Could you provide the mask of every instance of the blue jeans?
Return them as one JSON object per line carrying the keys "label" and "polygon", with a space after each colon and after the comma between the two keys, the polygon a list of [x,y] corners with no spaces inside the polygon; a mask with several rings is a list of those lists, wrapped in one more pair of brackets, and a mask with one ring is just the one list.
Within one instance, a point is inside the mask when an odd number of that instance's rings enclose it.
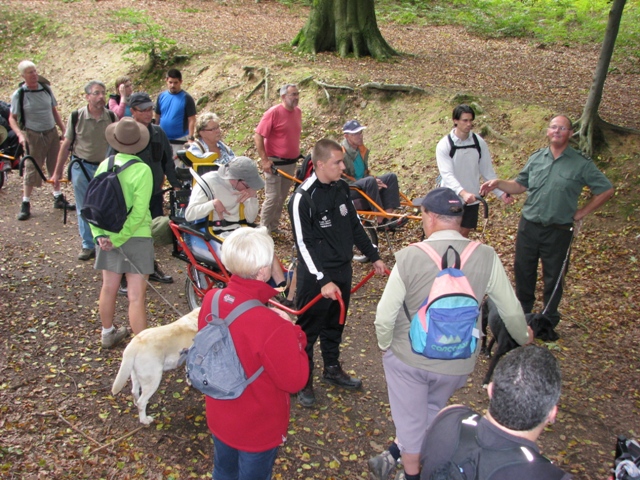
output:
{"label": "blue jeans", "polygon": [[[84,174],[81,166],[77,162],[73,163],[71,172],[75,198],[79,232],[82,239],[82,249],[94,249],[95,247],[91,230],[89,225],[80,214],[80,212],[84,205],[84,199],[88,186],[89,181]],[[90,164],[82,161],[82,165],[90,177],[93,178],[99,165]]]}
{"label": "blue jeans", "polygon": [[214,448],[214,461],[213,480],[270,480],[273,466],[278,452],[278,447],[262,452],[244,452],[228,446],[213,436]]}

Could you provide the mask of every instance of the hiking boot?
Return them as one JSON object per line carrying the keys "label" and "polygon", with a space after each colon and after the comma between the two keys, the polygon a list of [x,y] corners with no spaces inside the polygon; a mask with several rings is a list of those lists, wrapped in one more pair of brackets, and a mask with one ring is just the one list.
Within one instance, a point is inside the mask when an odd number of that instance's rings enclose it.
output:
{"label": "hiking boot", "polygon": [[310,408],[316,403],[316,399],[313,388],[313,381],[312,374],[310,371],[310,376],[308,381],[304,388],[298,392],[297,397],[298,402],[301,406],[306,408]]}
{"label": "hiking boot", "polygon": [[118,290],[118,294],[126,296],[128,295],[128,289],[126,277],[125,275],[122,275],[120,283],[120,286]]}
{"label": "hiking boot", "polygon": [[118,327],[120,328],[115,328],[110,332],[106,334],[104,332],[102,335],[102,348],[110,349],[114,347],[129,335],[128,327]]}
{"label": "hiking boot", "polygon": [[349,389],[358,389],[362,387],[362,381],[358,378],[349,376],[342,368],[340,364],[325,367],[322,376],[323,381],[338,386]]}
{"label": "hiking boot", "polygon": [[59,194],[61,195],[54,196],[54,208],[57,209],[64,209],[66,204],[66,209],[69,210],[75,210],[75,204],[69,203],[66,199],[64,195],[65,194]]}
{"label": "hiking boot", "polygon": [[387,480],[390,473],[396,469],[396,461],[388,450],[384,450],[381,454],[371,458],[368,461],[368,467],[375,480]]}
{"label": "hiking boot", "polygon": [[30,202],[25,202],[23,201],[21,205],[21,210],[17,217],[18,221],[23,221],[29,219],[31,215],[30,214]]}
{"label": "hiking boot", "polygon": [[160,283],[169,284],[174,282],[173,278],[169,275],[165,275],[161,269],[158,262],[154,260],[154,271],[149,277],[149,281],[152,281]]}
{"label": "hiking boot", "polygon": [[95,248],[83,248],[81,252],[78,256],[78,260],[85,261],[87,261],[93,258],[95,258]]}
{"label": "hiking boot", "polygon": [[295,304],[293,300],[290,300],[286,298],[282,298],[277,300],[280,304],[288,308],[289,308],[293,309]]}

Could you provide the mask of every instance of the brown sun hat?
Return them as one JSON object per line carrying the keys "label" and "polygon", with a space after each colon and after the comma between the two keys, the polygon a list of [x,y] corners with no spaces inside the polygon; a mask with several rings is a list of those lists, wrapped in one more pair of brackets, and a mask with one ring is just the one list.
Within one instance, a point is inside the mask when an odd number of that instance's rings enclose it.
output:
{"label": "brown sun hat", "polygon": [[111,123],[106,129],[105,134],[108,144],[118,152],[128,154],[135,154],[141,151],[148,145],[150,136],[147,127],[130,117],[126,117],[115,123]]}

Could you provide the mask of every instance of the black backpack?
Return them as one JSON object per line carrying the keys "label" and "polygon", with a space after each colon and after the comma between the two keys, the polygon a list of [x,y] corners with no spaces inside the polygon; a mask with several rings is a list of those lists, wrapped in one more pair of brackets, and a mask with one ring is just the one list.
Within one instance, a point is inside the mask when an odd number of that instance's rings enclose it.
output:
{"label": "black backpack", "polygon": [[476,134],[472,132],[473,145],[460,146],[456,146],[450,134],[447,135],[448,141],[449,141],[450,149],[449,155],[452,159],[454,157],[456,150],[460,149],[464,149],[473,148],[477,150],[479,155],[479,161],[481,158],[481,149],[478,138]]}
{"label": "black backpack", "polygon": [[[508,466],[522,464],[527,464],[531,462],[550,463],[547,459],[540,454],[523,446],[500,450],[486,448],[481,445],[477,438],[477,425],[480,419],[480,415],[476,413],[461,421],[458,444],[455,451],[450,460],[431,473],[429,480],[490,480],[492,475],[497,471]],[[523,448],[533,457],[533,461],[528,459]]]}
{"label": "black backpack", "polygon": [[[19,126],[23,129],[25,125],[24,104],[24,97],[25,93],[35,92],[39,92],[41,90],[32,90],[21,88],[24,82],[20,82],[20,87],[18,93],[18,99],[19,113],[18,122]],[[45,92],[53,99],[53,95],[51,89],[47,83],[38,82]]]}
{"label": "black backpack", "polygon": [[141,161],[133,158],[121,166],[115,165],[115,156],[109,156],[107,170],[94,177],[89,183],[84,200],[84,206],[81,211],[82,217],[89,223],[108,232],[119,233],[122,229],[131,210],[127,208],[126,203],[118,175],[128,167]]}
{"label": "black backpack", "polygon": [[312,174],[313,170],[313,165],[310,153],[306,156],[305,156],[300,166],[296,170],[295,174],[295,178],[301,181],[306,180]]}

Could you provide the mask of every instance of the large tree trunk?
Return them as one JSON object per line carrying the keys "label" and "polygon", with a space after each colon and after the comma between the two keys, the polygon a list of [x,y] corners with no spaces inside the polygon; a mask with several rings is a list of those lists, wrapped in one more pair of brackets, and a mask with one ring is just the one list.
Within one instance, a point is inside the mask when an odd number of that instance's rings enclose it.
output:
{"label": "large tree trunk", "polygon": [[293,41],[292,45],[297,46],[299,51],[316,54],[325,51],[336,51],[343,57],[352,54],[356,57],[369,56],[378,59],[385,59],[397,54],[387,43],[382,36],[377,26],[374,5],[374,0],[313,0],[312,8],[307,23]]}
{"label": "large tree trunk", "polygon": [[607,27],[602,45],[599,59],[594,76],[592,85],[580,120],[579,143],[580,149],[588,155],[592,155],[594,151],[604,140],[604,136],[602,132],[602,127],[604,123],[599,116],[598,111],[601,102],[603,90],[614,48],[626,0],[613,0]]}

